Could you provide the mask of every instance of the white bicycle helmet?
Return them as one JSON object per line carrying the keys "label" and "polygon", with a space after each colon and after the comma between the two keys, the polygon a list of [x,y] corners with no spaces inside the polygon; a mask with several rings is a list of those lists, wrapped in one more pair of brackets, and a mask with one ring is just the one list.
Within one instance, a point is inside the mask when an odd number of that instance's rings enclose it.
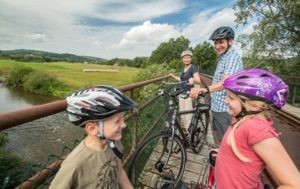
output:
{"label": "white bicycle helmet", "polygon": [[181,54],[181,58],[187,55],[192,57],[193,55],[191,51],[189,50],[185,50],[187,51],[183,51]]}
{"label": "white bicycle helmet", "polygon": [[90,120],[101,120],[109,117],[117,113],[133,109],[137,104],[123,93],[117,89],[112,87],[106,86],[96,86],[87,89],[76,92],[67,97],[66,100],[68,104],[67,110],[69,119],[73,124],[78,126],[82,126],[85,121]]}

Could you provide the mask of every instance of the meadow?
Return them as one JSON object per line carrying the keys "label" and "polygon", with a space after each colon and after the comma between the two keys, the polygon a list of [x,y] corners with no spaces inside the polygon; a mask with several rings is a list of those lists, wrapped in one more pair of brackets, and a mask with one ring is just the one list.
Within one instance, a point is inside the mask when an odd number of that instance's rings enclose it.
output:
{"label": "meadow", "polygon": [[[68,86],[70,90],[75,90],[86,87],[97,85],[109,85],[117,87],[134,82],[139,71],[142,71],[142,69],[129,67],[115,66],[102,65],[96,64],[72,63],[63,62],[47,63],[21,62],[10,60],[0,60],[0,74],[7,74],[12,69],[16,66],[22,65],[23,66],[30,67],[35,70],[43,72],[55,77],[55,78],[63,83]],[[113,70],[117,70],[117,72],[84,72],[83,69],[90,69]]]}

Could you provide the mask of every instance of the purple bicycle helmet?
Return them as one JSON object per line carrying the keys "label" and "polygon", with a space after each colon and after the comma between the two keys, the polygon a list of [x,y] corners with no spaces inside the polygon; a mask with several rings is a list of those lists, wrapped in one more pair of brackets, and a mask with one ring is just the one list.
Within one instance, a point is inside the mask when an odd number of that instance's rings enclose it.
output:
{"label": "purple bicycle helmet", "polygon": [[250,99],[262,100],[273,105],[278,108],[282,108],[287,101],[288,95],[288,90],[289,92],[288,86],[282,79],[268,71],[262,69],[254,68],[246,69],[232,75],[225,80],[223,86],[238,95],[244,96]]}

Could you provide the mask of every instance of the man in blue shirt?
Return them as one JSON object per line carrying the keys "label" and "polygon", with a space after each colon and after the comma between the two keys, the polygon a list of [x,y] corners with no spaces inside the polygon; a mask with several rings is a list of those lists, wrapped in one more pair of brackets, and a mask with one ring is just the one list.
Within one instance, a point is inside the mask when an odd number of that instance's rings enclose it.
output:
{"label": "man in blue shirt", "polygon": [[[226,93],[223,86],[223,82],[226,78],[232,74],[237,72],[243,69],[243,65],[242,60],[239,54],[232,48],[234,37],[234,32],[232,28],[225,26],[219,28],[214,31],[210,38],[213,42],[215,51],[220,57],[213,78],[212,85],[208,87],[209,92],[211,92],[212,125],[213,135],[217,134],[218,143],[220,142],[228,127],[231,123],[231,118],[227,111],[228,108],[224,101],[226,96]],[[207,92],[206,88],[192,88],[190,94],[191,97],[197,97],[199,93],[203,92]]]}

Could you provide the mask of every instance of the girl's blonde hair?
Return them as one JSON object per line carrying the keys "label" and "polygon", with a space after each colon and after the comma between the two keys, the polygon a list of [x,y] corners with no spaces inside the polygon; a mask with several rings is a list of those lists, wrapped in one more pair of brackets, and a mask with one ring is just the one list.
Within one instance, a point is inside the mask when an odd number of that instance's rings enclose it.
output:
{"label": "girl's blonde hair", "polygon": [[[247,115],[243,117],[235,123],[233,124],[232,129],[229,134],[227,140],[228,145],[231,147],[235,155],[242,161],[246,163],[251,162],[250,159],[243,155],[238,149],[236,144],[234,135],[236,130],[241,124],[243,122],[246,120],[250,119],[255,116],[257,115],[257,114],[253,114],[251,115]],[[265,102],[256,100],[249,100],[243,101],[241,98],[241,104],[243,108],[247,111],[253,111],[253,107],[255,107],[257,112],[258,111],[261,111],[258,114],[262,114],[263,115],[268,119],[270,119],[269,107]]]}

